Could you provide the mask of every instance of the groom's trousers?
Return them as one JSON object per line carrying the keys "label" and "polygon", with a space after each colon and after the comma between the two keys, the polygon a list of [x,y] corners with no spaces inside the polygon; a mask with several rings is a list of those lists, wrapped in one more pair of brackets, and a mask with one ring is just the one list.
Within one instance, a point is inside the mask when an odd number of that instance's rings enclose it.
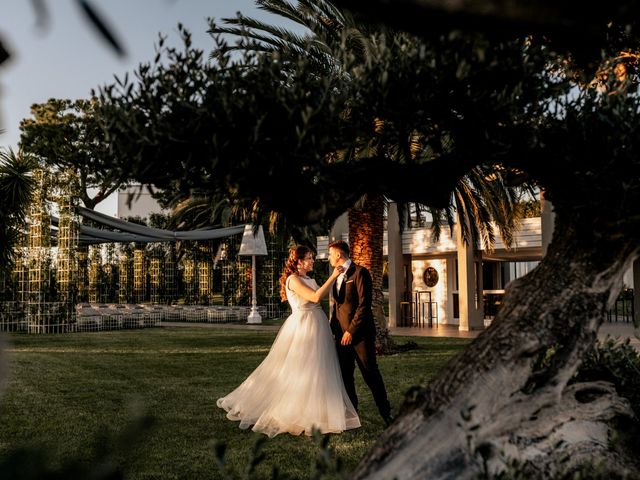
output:
{"label": "groom's trousers", "polygon": [[375,345],[373,341],[362,340],[356,344],[344,346],[337,340],[336,347],[343,380],[348,395],[354,407],[358,410],[358,400],[356,392],[354,375],[355,369],[356,362],[365,382],[371,391],[375,402],[380,413],[383,418],[388,418],[391,410],[383,380],[377,364],[375,349]]}

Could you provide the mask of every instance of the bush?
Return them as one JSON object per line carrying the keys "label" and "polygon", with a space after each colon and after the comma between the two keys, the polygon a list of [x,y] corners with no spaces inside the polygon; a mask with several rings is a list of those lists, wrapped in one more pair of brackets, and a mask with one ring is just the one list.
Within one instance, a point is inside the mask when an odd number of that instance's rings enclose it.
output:
{"label": "bush", "polygon": [[608,336],[603,342],[597,340],[592,349],[586,355],[581,365],[570,383],[594,381],[607,381],[614,384],[619,395],[629,400],[632,408],[637,417],[640,418],[640,354],[630,343],[628,338],[625,342],[616,341]]}

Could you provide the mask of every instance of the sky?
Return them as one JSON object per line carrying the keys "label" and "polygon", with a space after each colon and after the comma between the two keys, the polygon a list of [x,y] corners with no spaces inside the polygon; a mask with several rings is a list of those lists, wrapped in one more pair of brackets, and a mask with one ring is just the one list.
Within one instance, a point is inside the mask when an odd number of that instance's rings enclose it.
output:
{"label": "sky", "polygon": [[[0,147],[16,149],[19,138],[19,121],[30,116],[30,106],[34,103],[44,103],[50,98],[66,98],[71,99],[88,98],[92,89],[112,83],[115,75],[121,77],[127,72],[133,72],[139,64],[153,60],[159,32],[167,37],[167,45],[181,46],[177,26],[180,21],[192,34],[194,46],[209,52],[214,42],[206,32],[208,26],[207,17],[218,19],[235,16],[239,10],[244,15],[282,24],[282,20],[257,9],[253,0],[89,0],[90,4],[99,12],[128,54],[123,58],[118,56],[99,35],[88,21],[76,0],[43,0],[49,11],[48,22],[43,26],[38,24],[38,17],[31,0],[2,0],[0,12],[0,40],[11,55],[10,59],[0,66],[0,131]],[[97,210],[115,216],[117,200],[113,197],[98,205]]]}

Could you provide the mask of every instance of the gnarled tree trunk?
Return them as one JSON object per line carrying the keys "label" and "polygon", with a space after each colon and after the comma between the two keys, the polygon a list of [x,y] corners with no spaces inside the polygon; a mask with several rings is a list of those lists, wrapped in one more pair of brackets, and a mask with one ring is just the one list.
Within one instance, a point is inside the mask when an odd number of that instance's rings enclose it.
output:
{"label": "gnarled tree trunk", "polygon": [[551,478],[580,464],[604,460],[606,467],[617,473],[632,466],[628,457],[610,449],[608,443],[611,422],[634,415],[627,403],[618,397],[613,387],[604,383],[567,386],[583,355],[594,343],[599,327],[621,288],[623,273],[638,254],[638,246],[621,236],[594,237],[559,215],[553,241],[547,255],[533,272],[509,284],[502,308],[491,326],[445,368],[429,385],[414,392],[404,405],[402,414],[384,434],[354,472],[354,478],[430,478],[473,478],[482,473],[491,475],[507,469],[508,462],[516,460],[536,478]]}

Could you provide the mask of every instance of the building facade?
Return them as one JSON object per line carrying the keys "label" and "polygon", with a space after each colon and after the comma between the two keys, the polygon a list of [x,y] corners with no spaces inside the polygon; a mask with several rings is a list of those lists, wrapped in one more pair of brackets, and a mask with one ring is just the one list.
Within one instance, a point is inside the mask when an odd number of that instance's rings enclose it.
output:
{"label": "building facade", "polygon": [[[383,252],[387,259],[387,268],[390,327],[409,326],[455,325],[464,330],[483,328],[492,319],[504,293],[505,286],[512,280],[525,274],[536,266],[542,258],[541,218],[524,218],[509,250],[497,234],[493,251],[472,251],[461,239],[456,225],[453,230],[443,229],[437,242],[433,241],[432,231],[430,227],[407,229],[402,232],[386,230],[384,238],[385,243]],[[348,242],[348,233],[336,230],[332,236],[317,237],[317,259],[327,259],[329,238],[340,238]],[[390,219],[388,226],[394,225]]]}
{"label": "building facade", "polygon": [[[431,327],[441,325],[452,325],[463,331],[481,329],[489,325],[501,303],[508,283],[526,274],[538,265],[545,253],[553,232],[553,215],[550,204],[543,199],[541,216],[522,219],[510,247],[505,245],[497,230],[494,231],[496,241],[493,250],[474,250],[463,242],[457,225],[451,230],[443,228],[438,241],[433,240],[432,229],[428,226],[400,231],[397,211],[393,202],[389,205],[387,227],[384,238],[384,253],[387,263],[389,314],[389,327]],[[329,240],[338,238],[348,241],[348,231],[345,213],[335,224],[329,236],[317,238],[318,259],[326,258]],[[624,275],[624,286],[633,287],[634,282],[633,268]]]}
{"label": "building facade", "polygon": [[522,219],[511,248],[507,248],[498,234],[493,251],[474,250],[462,242],[457,224],[451,233],[448,229],[443,229],[438,242],[433,242],[431,228],[410,229],[401,234],[402,260],[402,283],[400,295],[400,311],[394,326],[413,326],[456,325],[463,330],[484,328],[494,316],[502,300],[506,285],[511,281],[526,274],[538,264],[542,257],[541,232],[541,218]]}

